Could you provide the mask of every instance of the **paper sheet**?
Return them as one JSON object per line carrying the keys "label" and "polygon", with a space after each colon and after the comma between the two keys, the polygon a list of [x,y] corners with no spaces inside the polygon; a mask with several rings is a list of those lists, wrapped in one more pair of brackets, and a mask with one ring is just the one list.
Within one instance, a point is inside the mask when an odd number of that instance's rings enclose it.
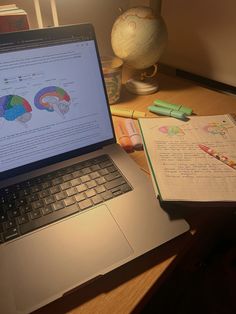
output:
{"label": "paper sheet", "polygon": [[202,150],[198,145],[204,145],[218,153],[236,162],[236,127],[235,123],[231,117],[227,115],[220,115],[218,116],[213,116],[193,117],[187,122],[171,118],[140,119],[140,124],[151,166],[159,192],[163,200],[194,201],[236,201],[236,169],[233,168]]}

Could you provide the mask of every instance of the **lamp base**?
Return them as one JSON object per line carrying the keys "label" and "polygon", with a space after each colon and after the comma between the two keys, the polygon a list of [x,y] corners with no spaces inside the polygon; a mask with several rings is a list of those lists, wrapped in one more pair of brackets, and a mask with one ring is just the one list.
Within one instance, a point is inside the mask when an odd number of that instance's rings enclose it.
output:
{"label": "lamp base", "polygon": [[143,95],[151,94],[157,92],[159,88],[159,86],[156,79],[154,78],[146,78],[143,80],[142,80],[139,78],[130,78],[125,84],[126,87],[128,91],[134,94]]}

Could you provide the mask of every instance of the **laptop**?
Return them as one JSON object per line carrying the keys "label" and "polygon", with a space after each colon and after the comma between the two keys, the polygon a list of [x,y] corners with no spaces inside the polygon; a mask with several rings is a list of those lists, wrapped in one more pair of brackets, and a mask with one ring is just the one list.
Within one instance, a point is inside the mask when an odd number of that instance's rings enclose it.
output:
{"label": "laptop", "polygon": [[0,35],[0,217],[0,312],[5,314],[10,313],[29,313],[62,296],[69,291],[98,276],[103,275],[187,231],[190,227],[183,219],[170,220],[166,212],[162,210],[154,193],[151,182],[125,151],[116,143],[93,26],[89,24],[82,24],[4,34]]}

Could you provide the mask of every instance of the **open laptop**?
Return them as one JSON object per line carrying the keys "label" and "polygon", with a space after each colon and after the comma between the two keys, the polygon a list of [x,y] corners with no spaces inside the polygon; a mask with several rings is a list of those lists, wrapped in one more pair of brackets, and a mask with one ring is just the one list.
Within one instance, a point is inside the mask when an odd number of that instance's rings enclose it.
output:
{"label": "open laptop", "polygon": [[54,300],[74,288],[131,260],[188,230],[190,226],[183,220],[171,221],[166,213],[161,209],[153,191],[151,182],[116,142],[103,79],[93,27],[88,24],[4,34],[0,35],[0,216],[0,312],[5,314],[10,313],[28,313]]}

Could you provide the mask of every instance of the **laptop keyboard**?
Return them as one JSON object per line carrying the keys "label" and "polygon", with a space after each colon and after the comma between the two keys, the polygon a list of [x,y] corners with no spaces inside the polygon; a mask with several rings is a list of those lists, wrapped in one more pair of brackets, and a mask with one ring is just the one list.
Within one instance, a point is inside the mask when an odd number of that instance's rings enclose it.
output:
{"label": "laptop keyboard", "polygon": [[8,241],[68,216],[84,210],[125,193],[132,189],[122,174],[115,165],[108,155],[103,155],[98,157],[78,163],[20,183],[0,190],[0,244]]}

